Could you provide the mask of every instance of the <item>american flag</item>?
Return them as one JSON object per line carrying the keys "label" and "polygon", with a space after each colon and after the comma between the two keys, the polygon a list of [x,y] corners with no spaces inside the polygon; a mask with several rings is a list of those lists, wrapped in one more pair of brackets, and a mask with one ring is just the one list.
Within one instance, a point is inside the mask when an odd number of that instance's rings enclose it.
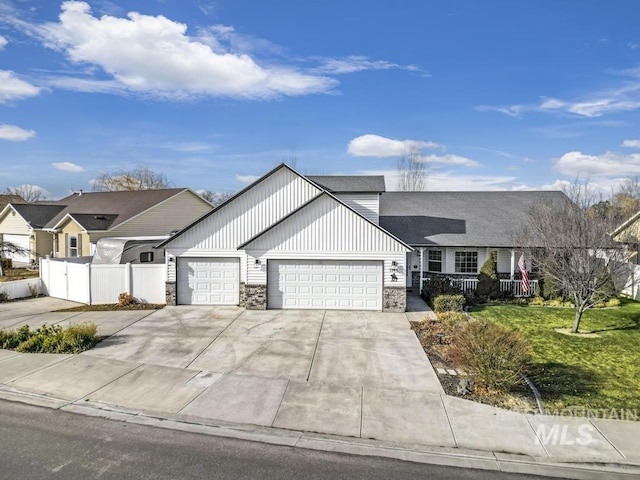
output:
{"label": "american flag", "polygon": [[525,258],[524,255],[521,255],[518,264],[522,277],[522,287],[523,293],[527,293],[529,289],[530,285],[527,271]]}

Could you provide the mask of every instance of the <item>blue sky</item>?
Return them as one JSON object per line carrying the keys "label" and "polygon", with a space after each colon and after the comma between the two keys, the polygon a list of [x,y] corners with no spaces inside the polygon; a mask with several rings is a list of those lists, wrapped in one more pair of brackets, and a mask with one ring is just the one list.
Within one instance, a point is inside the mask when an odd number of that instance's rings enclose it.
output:
{"label": "blue sky", "polygon": [[2,189],[26,184],[42,188],[50,199],[61,197],[73,190],[92,190],[92,180],[101,172],[143,165],[164,173],[174,185],[221,192],[235,191],[281,162],[293,159],[299,172],[314,174],[386,174],[388,187],[393,190],[398,157],[412,148],[428,168],[428,190],[550,189],[581,177],[608,193],[623,179],[640,175],[640,3],[635,0],[517,1],[402,0],[369,2],[361,0],[290,1],[208,0],[52,1],[0,0],[0,185]]}

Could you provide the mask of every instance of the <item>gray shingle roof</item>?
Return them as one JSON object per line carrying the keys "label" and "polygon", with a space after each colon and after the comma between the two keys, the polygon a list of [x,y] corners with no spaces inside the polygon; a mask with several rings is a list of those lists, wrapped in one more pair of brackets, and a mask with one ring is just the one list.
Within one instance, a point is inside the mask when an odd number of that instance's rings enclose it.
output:
{"label": "gray shingle roof", "polygon": [[564,193],[557,191],[492,191],[490,192],[390,192],[382,194],[380,200],[380,225],[387,230],[412,246],[431,246],[429,245],[467,247],[513,247],[512,235],[521,228],[532,208],[543,203],[560,206],[569,201]]}
{"label": "gray shingle roof", "polygon": [[65,208],[64,205],[36,204],[24,204],[12,203],[11,205],[31,226],[33,228],[41,229],[53,218]]}
{"label": "gray shingle roof", "polygon": [[95,216],[106,216],[109,220],[108,228],[112,228],[185,190],[185,188],[173,188],[169,189],[104,192],[94,192],[70,195],[54,203],[66,206],[46,224],[46,228],[52,228],[69,212],[79,223],[82,219],[90,224],[81,226],[88,230],[103,230],[96,222]]}
{"label": "gray shingle roof", "polygon": [[386,189],[384,176],[361,176],[351,175],[347,176],[335,175],[322,176],[316,175],[305,175],[306,178],[319,185],[326,190],[333,193],[338,192],[384,192]]}

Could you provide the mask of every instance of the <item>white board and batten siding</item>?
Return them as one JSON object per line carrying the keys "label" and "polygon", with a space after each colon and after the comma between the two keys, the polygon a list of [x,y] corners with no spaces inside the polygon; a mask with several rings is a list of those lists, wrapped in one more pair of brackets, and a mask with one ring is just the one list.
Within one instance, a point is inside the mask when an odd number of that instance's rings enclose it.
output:
{"label": "white board and batten siding", "polygon": [[[269,259],[330,260],[378,260],[383,262],[384,285],[401,285],[405,269],[406,246],[325,194],[247,245],[248,284],[265,284],[267,280],[266,264]],[[397,280],[393,281],[392,274],[396,274]]]}
{"label": "white board and batten siding", "polygon": [[337,193],[335,196],[369,220],[376,224],[379,224],[379,201],[380,195],[377,193]]}
{"label": "white board and batten siding", "polygon": [[[207,217],[167,244],[166,253],[177,257],[184,256],[196,257],[209,256],[227,256],[232,255],[243,257],[244,253],[237,250],[238,246],[272,225],[313,198],[320,193],[319,189],[287,168],[280,168],[262,181],[231,201],[222,208],[213,212]],[[174,264],[169,263],[169,280],[175,277],[175,261]],[[245,274],[241,273],[241,280],[244,281]],[[247,270],[241,264],[241,272]]]}

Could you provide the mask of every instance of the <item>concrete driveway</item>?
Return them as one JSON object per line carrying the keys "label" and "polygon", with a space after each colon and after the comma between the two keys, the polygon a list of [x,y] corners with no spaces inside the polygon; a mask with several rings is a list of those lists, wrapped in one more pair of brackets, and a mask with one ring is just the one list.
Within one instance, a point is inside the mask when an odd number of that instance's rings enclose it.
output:
{"label": "concrete driveway", "polygon": [[441,387],[404,314],[369,312],[331,311],[296,311],[290,310],[248,311],[238,307],[180,307],[167,307],[141,319],[108,338],[86,354],[140,363],[192,369],[224,374],[249,375],[317,384],[356,387],[400,388],[441,393]]}
{"label": "concrete driveway", "polygon": [[168,413],[197,421],[207,419],[409,443],[423,443],[456,446],[441,397],[442,388],[415,335],[410,329],[407,314],[397,313],[336,311],[250,311],[237,307],[199,307],[177,306],[156,311],[108,312],[90,312],[67,318],[45,313],[29,316],[41,322],[62,324],[92,320],[98,324],[100,334],[112,335],[91,350],[80,355],[64,356],[30,356],[8,352],[1,356],[0,382],[7,386],[71,402],[106,404],[143,411]]}

